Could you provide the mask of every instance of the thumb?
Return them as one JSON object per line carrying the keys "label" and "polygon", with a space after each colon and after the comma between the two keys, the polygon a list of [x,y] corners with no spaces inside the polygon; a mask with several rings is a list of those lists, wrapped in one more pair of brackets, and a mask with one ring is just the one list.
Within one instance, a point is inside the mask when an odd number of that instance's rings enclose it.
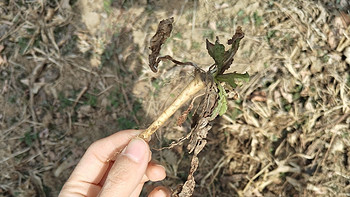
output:
{"label": "thumb", "polygon": [[114,196],[127,197],[131,195],[136,188],[140,183],[145,173],[148,163],[150,152],[148,144],[140,138],[133,138],[124,150],[117,157],[114,163],[100,192],[100,196]]}

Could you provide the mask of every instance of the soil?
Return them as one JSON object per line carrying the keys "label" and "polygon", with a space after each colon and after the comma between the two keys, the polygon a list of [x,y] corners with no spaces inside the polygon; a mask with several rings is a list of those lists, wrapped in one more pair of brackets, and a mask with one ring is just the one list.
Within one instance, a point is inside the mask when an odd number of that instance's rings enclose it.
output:
{"label": "soil", "polygon": [[[284,1],[261,1],[143,0],[114,0],[74,1],[63,0],[59,1],[0,1],[0,169],[1,173],[0,196],[56,196],[86,149],[92,142],[121,130],[146,128],[171,102],[193,76],[193,68],[189,66],[177,66],[170,62],[161,62],[157,74],[148,67],[149,41],[156,31],[159,21],[173,16],[175,20],[172,34],[163,47],[160,55],[170,55],[176,59],[195,62],[206,71],[213,62],[206,50],[205,38],[213,42],[217,35],[222,42],[232,37],[237,26],[242,26],[245,36],[235,57],[234,64],[228,72],[249,73],[251,77],[249,82],[229,92],[229,108],[226,114],[212,122],[213,127],[207,138],[208,143],[199,156],[199,168],[195,174],[196,186],[193,196],[350,196],[350,4],[345,0],[317,1]],[[186,142],[171,149],[163,149],[187,134],[191,128],[191,116],[180,126],[176,126],[177,118],[187,109],[187,105],[181,109],[159,130],[150,143],[154,159],[166,167],[167,177],[164,181],[146,184],[142,196],[146,195],[155,185],[164,185],[174,190],[186,181],[190,166],[191,155],[187,153]]]}

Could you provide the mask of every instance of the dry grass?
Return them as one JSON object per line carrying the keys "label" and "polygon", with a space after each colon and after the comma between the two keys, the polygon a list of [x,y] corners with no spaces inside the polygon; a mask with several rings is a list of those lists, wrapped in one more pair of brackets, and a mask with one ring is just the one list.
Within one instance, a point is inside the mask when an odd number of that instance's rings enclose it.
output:
{"label": "dry grass", "polygon": [[[242,72],[247,71],[252,76],[250,82],[231,93],[233,98],[229,102],[229,111],[221,118],[215,121],[205,149],[200,155],[199,169],[195,175],[197,182],[195,196],[308,196],[312,195],[331,196],[350,196],[350,106],[350,21],[349,8],[346,1],[289,1],[285,0],[256,2],[252,1],[176,1],[123,1],[4,1],[0,2],[0,129],[1,133],[0,144],[0,196],[55,196],[88,145],[95,140],[124,128],[143,128],[154,119],[182,88],[188,79],[189,67],[177,67],[169,63],[160,64],[160,72],[154,75],[147,66],[148,58],[148,42],[160,20],[174,15],[175,23],[172,37],[167,42],[162,53],[172,55],[175,59],[190,60],[206,69],[212,62],[205,49],[205,37],[213,40],[215,36],[225,39],[230,38],[239,24],[246,34],[231,70]],[[168,150],[154,151],[154,157],[167,167],[168,178],[161,183],[174,188],[186,179],[189,167],[189,159],[184,145]],[[155,148],[161,148],[185,135],[189,130],[190,122],[185,122],[183,127],[177,127],[175,117],[158,134],[151,145]]]}

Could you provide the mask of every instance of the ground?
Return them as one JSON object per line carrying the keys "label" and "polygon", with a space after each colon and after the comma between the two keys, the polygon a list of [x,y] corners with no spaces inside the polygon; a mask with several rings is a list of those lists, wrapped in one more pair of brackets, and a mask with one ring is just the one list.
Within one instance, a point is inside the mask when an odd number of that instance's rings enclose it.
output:
{"label": "ground", "polygon": [[[149,41],[155,32],[160,20],[173,16],[175,20],[173,32],[160,53],[185,61],[193,61],[206,71],[213,62],[205,49],[205,38],[214,41],[217,35],[222,42],[232,37],[237,26],[242,26],[245,35],[230,71],[248,72],[251,77],[249,82],[230,92],[229,108],[226,114],[212,122],[213,126],[207,138],[208,143],[199,156],[199,168],[195,174],[196,184],[194,196],[350,196],[350,6],[347,0],[316,1],[288,0],[241,1],[183,0],[176,1],[166,0],[104,0],[14,1],[2,0],[0,4],[0,159],[0,196],[56,196],[87,147],[94,141],[123,129],[142,129],[147,127],[176,96],[191,78],[192,68],[188,66],[177,66],[170,62],[160,63],[159,73],[153,73],[148,66]],[[181,126],[176,126],[176,120],[188,106],[184,106],[153,138],[150,144],[154,159],[166,167],[167,177],[163,182],[147,184],[142,195],[146,195],[155,185],[165,185],[173,189],[186,181],[191,160],[186,149],[186,142],[171,149],[161,149],[185,135],[190,131],[191,117]]]}

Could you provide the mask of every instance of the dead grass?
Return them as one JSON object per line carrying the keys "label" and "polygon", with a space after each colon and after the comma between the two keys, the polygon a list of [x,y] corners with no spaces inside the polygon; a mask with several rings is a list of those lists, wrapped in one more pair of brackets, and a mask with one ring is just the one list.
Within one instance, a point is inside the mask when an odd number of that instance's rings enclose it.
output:
{"label": "dead grass", "polygon": [[[97,0],[89,2],[97,6],[88,6],[84,2],[64,1],[0,1],[0,131],[0,159],[1,175],[0,196],[55,196],[86,148],[91,142],[121,129],[132,128],[144,128],[181,90],[188,78],[188,67],[177,67],[169,63],[161,64],[159,73],[153,74],[148,67],[148,41],[153,34],[160,20],[173,15],[175,19],[173,34],[166,44],[162,53],[170,55],[177,59],[194,61],[203,68],[210,66],[211,61],[205,49],[205,38],[214,39],[217,35],[223,38],[230,38],[238,25],[242,26],[246,36],[236,57],[234,70],[240,72],[248,71],[251,76],[250,82],[235,90],[229,103],[230,108],[224,116],[213,123],[213,128],[209,133],[207,146],[199,156],[199,168],[195,176],[197,183],[194,196],[308,196],[312,195],[329,196],[346,196],[350,194],[350,139],[349,135],[350,127],[350,32],[348,6],[345,1],[256,1],[180,1],[174,5],[169,1],[137,1],[110,2]],[[186,180],[190,162],[184,146],[178,146],[170,150],[154,151],[154,157],[167,167],[168,178],[161,183],[173,188]],[[152,143],[153,148],[161,148],[182,137],[189,131],[191,121],[186,121],[182,127],[177,127],[175,117],[158,134]],[[95,16],[96,22],[88,19]]]}

